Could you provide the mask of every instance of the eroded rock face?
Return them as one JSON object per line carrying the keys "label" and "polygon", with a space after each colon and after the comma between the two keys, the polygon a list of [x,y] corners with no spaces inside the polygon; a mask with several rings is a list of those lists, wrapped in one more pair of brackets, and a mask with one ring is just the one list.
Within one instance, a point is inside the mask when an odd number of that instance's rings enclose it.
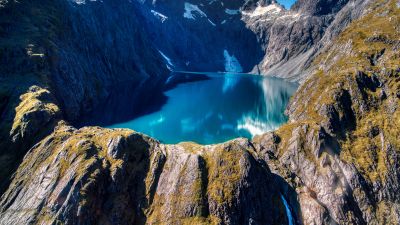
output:
{"label": "eroded rock face", "polygon": [[360,16],[370,1],[353,0],[347,1],[303,0],[305,1],[297,1],[290,10],[285,9],[277,3],[271,2],[266,4],[258,9],[244,10],[242,19],[252,31],[256,33],[259,41],[265,51],[265,55],[262,61],[252,71],[263,74],[287,78],[292,80],[303,81],[309,76],[313,69],[312,63],[314,59],[326,50],[327,46],[331,45],[333,40],[347,25]]}
{"label": "eroded rock face", "polygon": [[[54,96],[46,89],[34,85],[29,88],[26,93],[20,96],[20,101],[16,107],[14,112],[9,109],[5,110],[1,116],[2,120],[0,124],[0,192],[3,192],[10,182],[9,178],[16,169],[28,149],[43,138],[51,133],[54,127],[62,117],[62,113],[60,109],[56,104]],[[6,102],[7,105],[12,105],[11,100]],[[17,97],[15,96],[9,96],[10,99]],[[12,122],[10,118],[13,118]]]}
{"label": "eroded rock face", "polygon": [[[13,142],[20,142],[24,140],[31,140],[35,138],[35,136],[39,136],[40,130],[41,130],[47,127],[54,127],[56,122],[61,118],[61,114],[60,110],[56,104],[54,104],[55,100],[48,90],[41,88],[37,86],[32,86],[25,94],[20,97],[21,103],[15,108],[16,113],[10,134]],[[34,124],[28,124],[30,123],[36,123]]]}
{"label": "eroded rock face", "polygon": [[247,140],[239,139],[219,145],[211,146],[202,146],[192,143],[184,143],[177,145],[164,145],[148,137],[129,130],[113,130],[94,127],[84,128],[77,130],[60,122],[54,133],[33,147],[27,155],[16,174],[10,189],[2,196],[0,218],[0,224],[19,223],[52,224],[58,221],[68,224],[141,224],[145,223],[152,224],[276,224],[286,223],[285,211],[278,189],[273,186],[274,178],[267,167],[254,158],[255,150]]}
{"label": "eroded rock face", "polygon": [[[290,132],[290,139],[284,143],[286,146],[284,152],[278,151],[272,153],[272,157],[264,152],[264,158],[274,171],[292,182],[296,190],[304,224],[332,224],[336,223],[343,224],[347,223],[356,224],[361,224],[365,223],[358,205],[354,203],[351,189],[349,185],[349,179],[346,175],[350,175],[353,180],[358,175],[358,171],[340,160],[336,149],[332,149],[335,143],[330,143],[330,137],[326,135],[323,128],[311,127],[308,125],[298,125]],[[274,145],[271,141],[268,145]],[[265,140],[264,136],[261,140]]]}
{"label": "eroded rock face", "polygon": [[132,96],[132,105],[139,99],[147,97],[146,92],[160,92],[161,86],[170,73],[162,56],[157,49],[145,25],[146,17],[143,13],[140,3],[136,1],[127,1],[123,0],[113,1],[58,1],[52,4],[59,4],[63,11],[64,18],[61,22],[60,32],[69,31],[61,35],[56,36],[54,41],[57,45],[57,50],[51,56],[55,58],[53,62],[54,72],[50,77],[54,93],[59,101],[59,105],[63,108],[67,119],[72,122],[76,122],[83,114],[91,112],[107,98],[113,90],[129,84],[131,91],[135,92]]}
{"label": "eroded rock face", "polygon": [[113,88],[118,88],[121,83],[130,85],[133,99],[143,97],[143,89],[152,92],[161,92],[159,85],[167,78],[169,71],[163,62],[163,58],[151,42],[147,32],[143,31],[141,24],[143,17],[140,10],[140,4],[135,1],[105,1],[99,2],[67,1],[38,1],[3,1],[0,10],[0,102],[0,162],[1,166],[0,177],[0,193],[8,185],[10,176],[21,161],[25,153],[38,141],[51,133],[57,121],[64,117],[73,123],[83,114],[91,111],[108,97]]}
{"label": "eroded rock face", "polygon": [[[141,10],[146,17],[145,23],[146,28],[151,35],[151,39],[155,44],[160,52],[166,57],[165,62],[172,70],[179,71],[203,71],[207,72],[212,71],[249,72],[262,59],[264,52],[262,48],[257,41],[257,36],[246,25],[241,19],[241,7],[248,2],[244,0],[231,1],[227,0],[210,1],[206,0],[181,0],[153,1],[147,0],[142,2]],[[237,60],[239,66],[229,66],[231,59]]]}
{"label": "eroded rock face", "polygon": [[292,10],[296,12],[299,12],[311,15],[323,15],[335,13],[341,10],[341,8],[349,2],[349,0],[297,0],[293,6],[292,5]]}
{"label": "eroded rock face", "polygon": [[[399,100],[397,96],[399,69],[397,52],[399,48],[398,35],[399,7],[395,7],[396,1],[379,1],[370,5],[367,14],[349,26],[317,61],[319,68],[315,75],[304,83],[292,99],[287,111],[291,122],[274,132],[255,138],[256,147],[273,172],[279,173],[296,191],[304,224],[398,224],[400,220],[398,204],[400,199],[398,188],[400,183],[398,159],[400,155],[399,134]],[[376,36],[382,38],[376,41]]]}

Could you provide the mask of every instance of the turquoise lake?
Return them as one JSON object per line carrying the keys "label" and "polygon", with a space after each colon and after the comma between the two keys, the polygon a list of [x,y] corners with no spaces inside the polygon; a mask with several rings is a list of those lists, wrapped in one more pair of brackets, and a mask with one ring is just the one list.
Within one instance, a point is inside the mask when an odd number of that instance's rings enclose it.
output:
{"label": "turquoise lake", "polygon": [[[163,94],[168,97],[166,103],[157,111],[141,116],[129,121],[110,125],[109,128],[128,128],[151,136],[164,143],[171,144],[187,141],[191,141],[203,144],[211,144],[223,142],[238,137],[252,138],[254,136],[277,128],[287,121],[284,111],[290,98],[296,90],[298,85],[281,79],[261,76],[223,73],[211,73],[207,74],[210,79],[179,84]],[[180,75],[176,74],[171,77]]]}

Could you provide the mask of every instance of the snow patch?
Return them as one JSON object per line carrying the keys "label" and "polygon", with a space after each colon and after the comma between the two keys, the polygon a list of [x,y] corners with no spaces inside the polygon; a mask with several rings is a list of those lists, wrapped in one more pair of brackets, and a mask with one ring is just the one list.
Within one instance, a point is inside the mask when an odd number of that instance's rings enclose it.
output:
{"label": "snow patch", "polygon": [[158,50],[160,54],[166,61],[167,62],[166,66],[171,72],[172,70],[171,66],[172,67],[174,67],[174,64],[173,64],[171,59],[164,54],[164,53],[159,50]]}
{"label": "snow patch", "polygon": [[187,2],[185,2],[184,7],[185,7],[185,11],[183,15],[184,18],[195,20],[196,18],[196,14],[199,15],[201,16],[199,17],[207,17],[207,16],[203,11],[202,12],[198,6]]}
{"label": "snow patch", "polygon": [[282,8],[280,6],[273,4],[266,6],[257,5],[257,7],[252,11],[242,11],[242,14],[251,17],[255,17],[263,15],[268,13],[269,14],[279,14],[282,10]]}
{"label": "snow patch", "polygon": [[[79,5],[86,4],[86,2],[87,0],[74,0],[72,1]],[[88,0],[90,2],[94,2],[98,0],[96,0]]]}
{"label": "snow patch", "polygon": [[156,17],[163,23],[168,19],[168,17],[154,10],[151,10],[151,13]]}
{"label": "snow patch", "polygon": [[216,26],[215,22],[214,24],[210,19],[208,19],[209,23],[213,26]]}
{"label": "snow patch", "polygon": [[166,84],[167,84],[171,81],[174,76],[175,75],[172,75],[168,77],[165,83]]}
{"label": "snow patch", "polygon": [[231,15],[235,15],[239,14],[239,10],[227,9],[225,9],[225,13]]}
{"label": "snow patch", "polygon": [[169,65],[173,66],[173,64],[170,58],[166,56],[163,52],[159,50],[159,52],[162,56],[167,62]]}
{"label": "snow patch", "polygon": [[295,20],[297,19],[302,15],[298,13],[288,13],[288,14],[278,17],[279,20],[286,20],[284,19]]}
{"label": "snow patch", "polygon": [[244,71],[243,70],[239,62],[235,56],[234,55],[230,55],[228,51],[226,50],[224,50],[225,65],[225,71],[228,72],[235,72],[239,73]]}

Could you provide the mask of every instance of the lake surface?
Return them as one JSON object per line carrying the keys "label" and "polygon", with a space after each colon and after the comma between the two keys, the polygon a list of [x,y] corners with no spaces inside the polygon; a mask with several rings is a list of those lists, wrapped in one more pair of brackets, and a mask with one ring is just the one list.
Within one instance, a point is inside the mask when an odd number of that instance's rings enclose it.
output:
{"label": "lake surface", "polygon": [[[109,128],[129,128],[151,136],[165,143],[172,144],[184,141],[192,141],[202,144],[210,144],[223,142],[234,138],[241,137],[251,138],[255,135],[276,129],[288,120],[284,112],[290,97],[297,90],[297,84],[285,81],[281,79],[254,75],[211,73],[207,74],[210,79],[179,84],[164,93],[167,97],[167,101],[158,111],[124,122],[110,125]],[[181,75],[175,74],[171,78]]]}

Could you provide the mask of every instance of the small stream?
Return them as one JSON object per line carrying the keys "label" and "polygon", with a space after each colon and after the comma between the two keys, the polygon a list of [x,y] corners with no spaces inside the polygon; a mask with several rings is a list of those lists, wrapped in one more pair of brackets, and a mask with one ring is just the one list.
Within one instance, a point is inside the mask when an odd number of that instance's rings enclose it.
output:
{"label": "small stream", "polygon": [[295,225],[294,219],[292,215],[292,213],[290,209],[289,205],[287,201],[283,195],[281,195],[282,202],[283,202],[285,207],[288,223],[288,225]]}

